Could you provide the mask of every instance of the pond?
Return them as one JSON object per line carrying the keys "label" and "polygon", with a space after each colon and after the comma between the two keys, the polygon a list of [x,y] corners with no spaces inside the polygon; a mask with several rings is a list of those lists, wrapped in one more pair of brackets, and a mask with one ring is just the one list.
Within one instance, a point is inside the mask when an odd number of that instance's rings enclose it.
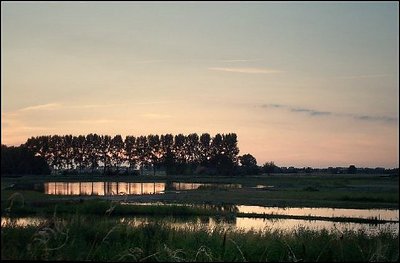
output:
{"label": "pond", "polygon": [[[301,228],[305,228],[319,231],[322,230],[343,232],[347,230],[356,231],[363,231],[369,235],[374,235],[378,233],[382,230],[387,230],[394,234],[398,235],[399,231],[399,223],[372,224],[368,224],[341,222],[336,222],[313,220],[281,219],[273,219],[273,220],[254,218],[235,218],[228,221],[211,217],[169,217],[159,218],[148,216],[130,216],[128,217],[119,217],[116,221],[135,227],[142,224],[146,224],[157,221],[161,221],[170,226],[176,228],[190,228],[199,227],[207,230],[211,230],[217,227],[223,228],[229,230],[252,231],[272,231],[277,230],[285,232],[290,232]],[[13,223],[18,226],[38,225],[45,222],[46,218],[36,217],[21,217],[15,218],[1,217],[1,225]]]}
{"label": "pond", "polygon": [[181,191],[194,190],[202,188],[241,188],[241,184],[223,184],[201,183],[192,183],[172,182],[168,183],[162,182],[142,183],[132,182],[45,182],[43,186],[45,194],[54,195],[95,195],[99,196],[120,195],[134,195],[157,194],[161,194],[167,191]]}
{"label": "pond", "polygon": [[238,211],[242,213],[272,214],[287,215],[311,216],[330,217],[341,217],[362,218],[369,219],[374,218],[382,220],[399,220],[399,209],[350,209],[328,208],[300,207],[302,208],[287,207],[289,208],[272,207],[252,206],[242,205],[238,205]]}
{"label": "pond", "polygon": [[[331,231],[343,231],[347,229],[356,230],[363,230],[372,235],[382,229],[388,229],[392,232],[398,234],[399,230],[399,209],[353,209],[290,207],[286,208],[243,205],[232,205],[226,204],[221,206],[205,204],[207,205],[190,205],[193,206],[201,206],[207,208],[225,210],[238,213],[248,213],[274,215],[313,216],[319,217],[332,218],[332,220],[311,220],[287,218],[281,219],[274,219],[252,218],[242,215],[229,221],[223,220],[218,220],[214,217],[191,217],[191,219],[183,218],[166,218],[162,219],[174,227],[184,227],[193,224],[211,229],[216,226],[241,230],[248,231],[252,229],[257,231],[266,229],[273,230],[291,231],[303,227],[318,230],[325,229]],[[123,195],[136,195],[161,194],[171,191],[179,192],[200,189],[233,189],[242,188],[241,184],[194,183],[172,182],[111,182],[97,181],[95,182],[46,182],[38,185],[34,185],[34,189],[49,195],[100,196]],[[346,222],[335,222],[335,218],[354,218],[373,219],[398,221],[379,224],[373,224]],[[153,217],[145,217],[131,216],[120,218],[121,222],[132,224],[132,226],[142,223],[153,221],[157,219]],[[11,220],[18,225],[23,225],[38,224],[46,220],[39,217],[22,217]],[[136,205],[173,205],[162,203],[128,203]],[[1,223],[10,222],[11,218],[1,217]],[[272,188],[273,186],[256,185],[255,188]],[[188,205],[186,204],[172,204],[175,205]]]}

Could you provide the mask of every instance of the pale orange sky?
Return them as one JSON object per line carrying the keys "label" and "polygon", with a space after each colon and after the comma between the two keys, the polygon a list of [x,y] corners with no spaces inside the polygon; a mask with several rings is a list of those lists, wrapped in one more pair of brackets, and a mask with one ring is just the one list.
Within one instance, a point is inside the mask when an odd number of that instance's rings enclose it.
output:
{"label": "pale orange sky", "polygon": [[353,164],[359,167],[399,167],[399,113],[398,62],[399,30],[398,3],[392,2],[344,3],[286,2],[276,3],[267,2],[245,3],[211,2],[195,3],[87,2],[35,3],[2,1],[2,27],[1,144],[19,145],[32,136],[59,134],[85,135],[89,133],[128,135],[210,133],[237,133],[241,154],[252,153],[260,165],[267,161],[273,161],[279,166],[313,167],[346,166]]}

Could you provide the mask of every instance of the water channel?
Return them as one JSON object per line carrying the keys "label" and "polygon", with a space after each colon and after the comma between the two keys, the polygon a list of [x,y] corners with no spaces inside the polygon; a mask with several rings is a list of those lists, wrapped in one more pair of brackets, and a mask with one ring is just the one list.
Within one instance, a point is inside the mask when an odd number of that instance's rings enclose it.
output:
{"label": "water channel", "polygon": [[[327,221],[319,220],[285,219],[270,219],[241,217],[237,217],[230,221],[218,220],[213,217],[191,217],[191,219],[173,218],[164,218],[162,220],[174,227],[189,227],[194,225],[211,229],[215,227],[221,227],[246,231],[253,230],[257,231],[262,230],[275,230],[290,231],[298,229],[302,227],[317,230],[325,229],[329,231],[362,230],[372,235],[378,232],[382,229],[386,229],[398,235],[399,231],[399,209],[352,209],[291,207],[285,208],[242,205],[229,205],[221,208],[242,213],[306,216],[358,218],[369,219],[374,218],[382,220],[387,220],[398,221],[381,224],[373,224]],[[168,191],[188,191],[203,188],[242,188],[241,184],[216,184],[169,182],[138,183],[134,182],[47,182],[34,188],[40,188],[45,194],[52,195],[87,195],[91,196],[128,195],[162,194]],[[34,224],[39,224],[45,220],[44,218],[36,217],[15,218],[1,217],[1,225],[12,222],[18,225],[24,226]],[[157,219],[152,217],[134,216],[130,217],[122,217],[119,221],[135,226],[139,224],[152,222]],[[129,203],[136,205],[170,205],[172,204],[156,203]],[[272,186],[257,186],[257,188],[264,188]]]}

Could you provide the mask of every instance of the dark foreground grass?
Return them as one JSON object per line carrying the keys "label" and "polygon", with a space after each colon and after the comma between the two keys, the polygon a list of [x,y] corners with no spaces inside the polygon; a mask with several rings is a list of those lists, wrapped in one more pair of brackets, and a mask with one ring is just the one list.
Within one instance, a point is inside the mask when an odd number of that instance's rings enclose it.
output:
{"label": "dark foreground grass", "polygon": [[166,261],[170,262],[187,261],[251,261],[255,262],[266,261],[309,261],[313,262],[344,261],[399,261],[398,235],[383,230],[376,235],[371,236],[362,231],[356,232],[351,231],[339,232],[318,231],[300,228],[292,232],[273,231],[255,232],[226,231],[222,228],[216,228],[209,230],[194,225],[182,228],[175,228],[160,221],[148,224],[141,223],[137,227],[108,216],[93,217],[76,214],[61,218],[54,217],[49,219],[41,225],[35,226],[20,227],[12,223],[2,225],[1,240],[1,258],[12,260],[67,260],[82,261],[86,260],[95,261]]}
{"label": "dark foreground grass", "polygon": [[85,215],[112,216],[137,215],[156,216],[222,216],[228,218],[236,217],[235,211],[223,210],[215,208],[211,206],[205,207],[199,207],[187,205],[140,205],[122,204],[119,202],[99,199],[87,200],[75,200],[59,201],[55,200],[51,201],[47,200],[43,201],[25,201],[22,194],[15,194],[6,201],[2,201],[1,214],[7,216],[25,216],[29,215],[46,216],[56,213],[60,215],[77,214]]}

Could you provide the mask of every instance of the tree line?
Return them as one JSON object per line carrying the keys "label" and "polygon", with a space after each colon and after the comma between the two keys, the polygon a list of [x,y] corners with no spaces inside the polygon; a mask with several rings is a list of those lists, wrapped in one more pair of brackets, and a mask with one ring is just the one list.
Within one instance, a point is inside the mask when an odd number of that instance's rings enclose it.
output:
{"label": "tree line", "polygon": [[50,169],[45,159],[39,156],[35,156],[35,154],[24,146],[16,147],[12,146],[8,147],[5,145],[1,145],[1,174],[13,175],[30,174],[40,175],[43,174],[50,174]]}
{"label": "tree line", "polygon": [[75,136],[71,135],[51,135],[32,137],[27,140],[24,146],[46,160],[50,167],[55,170],[72,171],[85,171],[98,172],[100,166],[103,174],[118,173],[121,168],[126,166],[128,173],[139,167],[142,172],[145,167],[152,167],[154,172],[161,167],[165,168],[167,174],[190,174],[194,172],[200,173],[232,175],[237,167],[239,159],[239,149],[237,145],[237,137],[236,133],[216,134],[213,138],[207,132],[200,135],[194,133],[187,135],[180,134],[176,135],[169,134],[140,136],[128,136],[124,138],[120,135],[113,136],[92,134]]}

